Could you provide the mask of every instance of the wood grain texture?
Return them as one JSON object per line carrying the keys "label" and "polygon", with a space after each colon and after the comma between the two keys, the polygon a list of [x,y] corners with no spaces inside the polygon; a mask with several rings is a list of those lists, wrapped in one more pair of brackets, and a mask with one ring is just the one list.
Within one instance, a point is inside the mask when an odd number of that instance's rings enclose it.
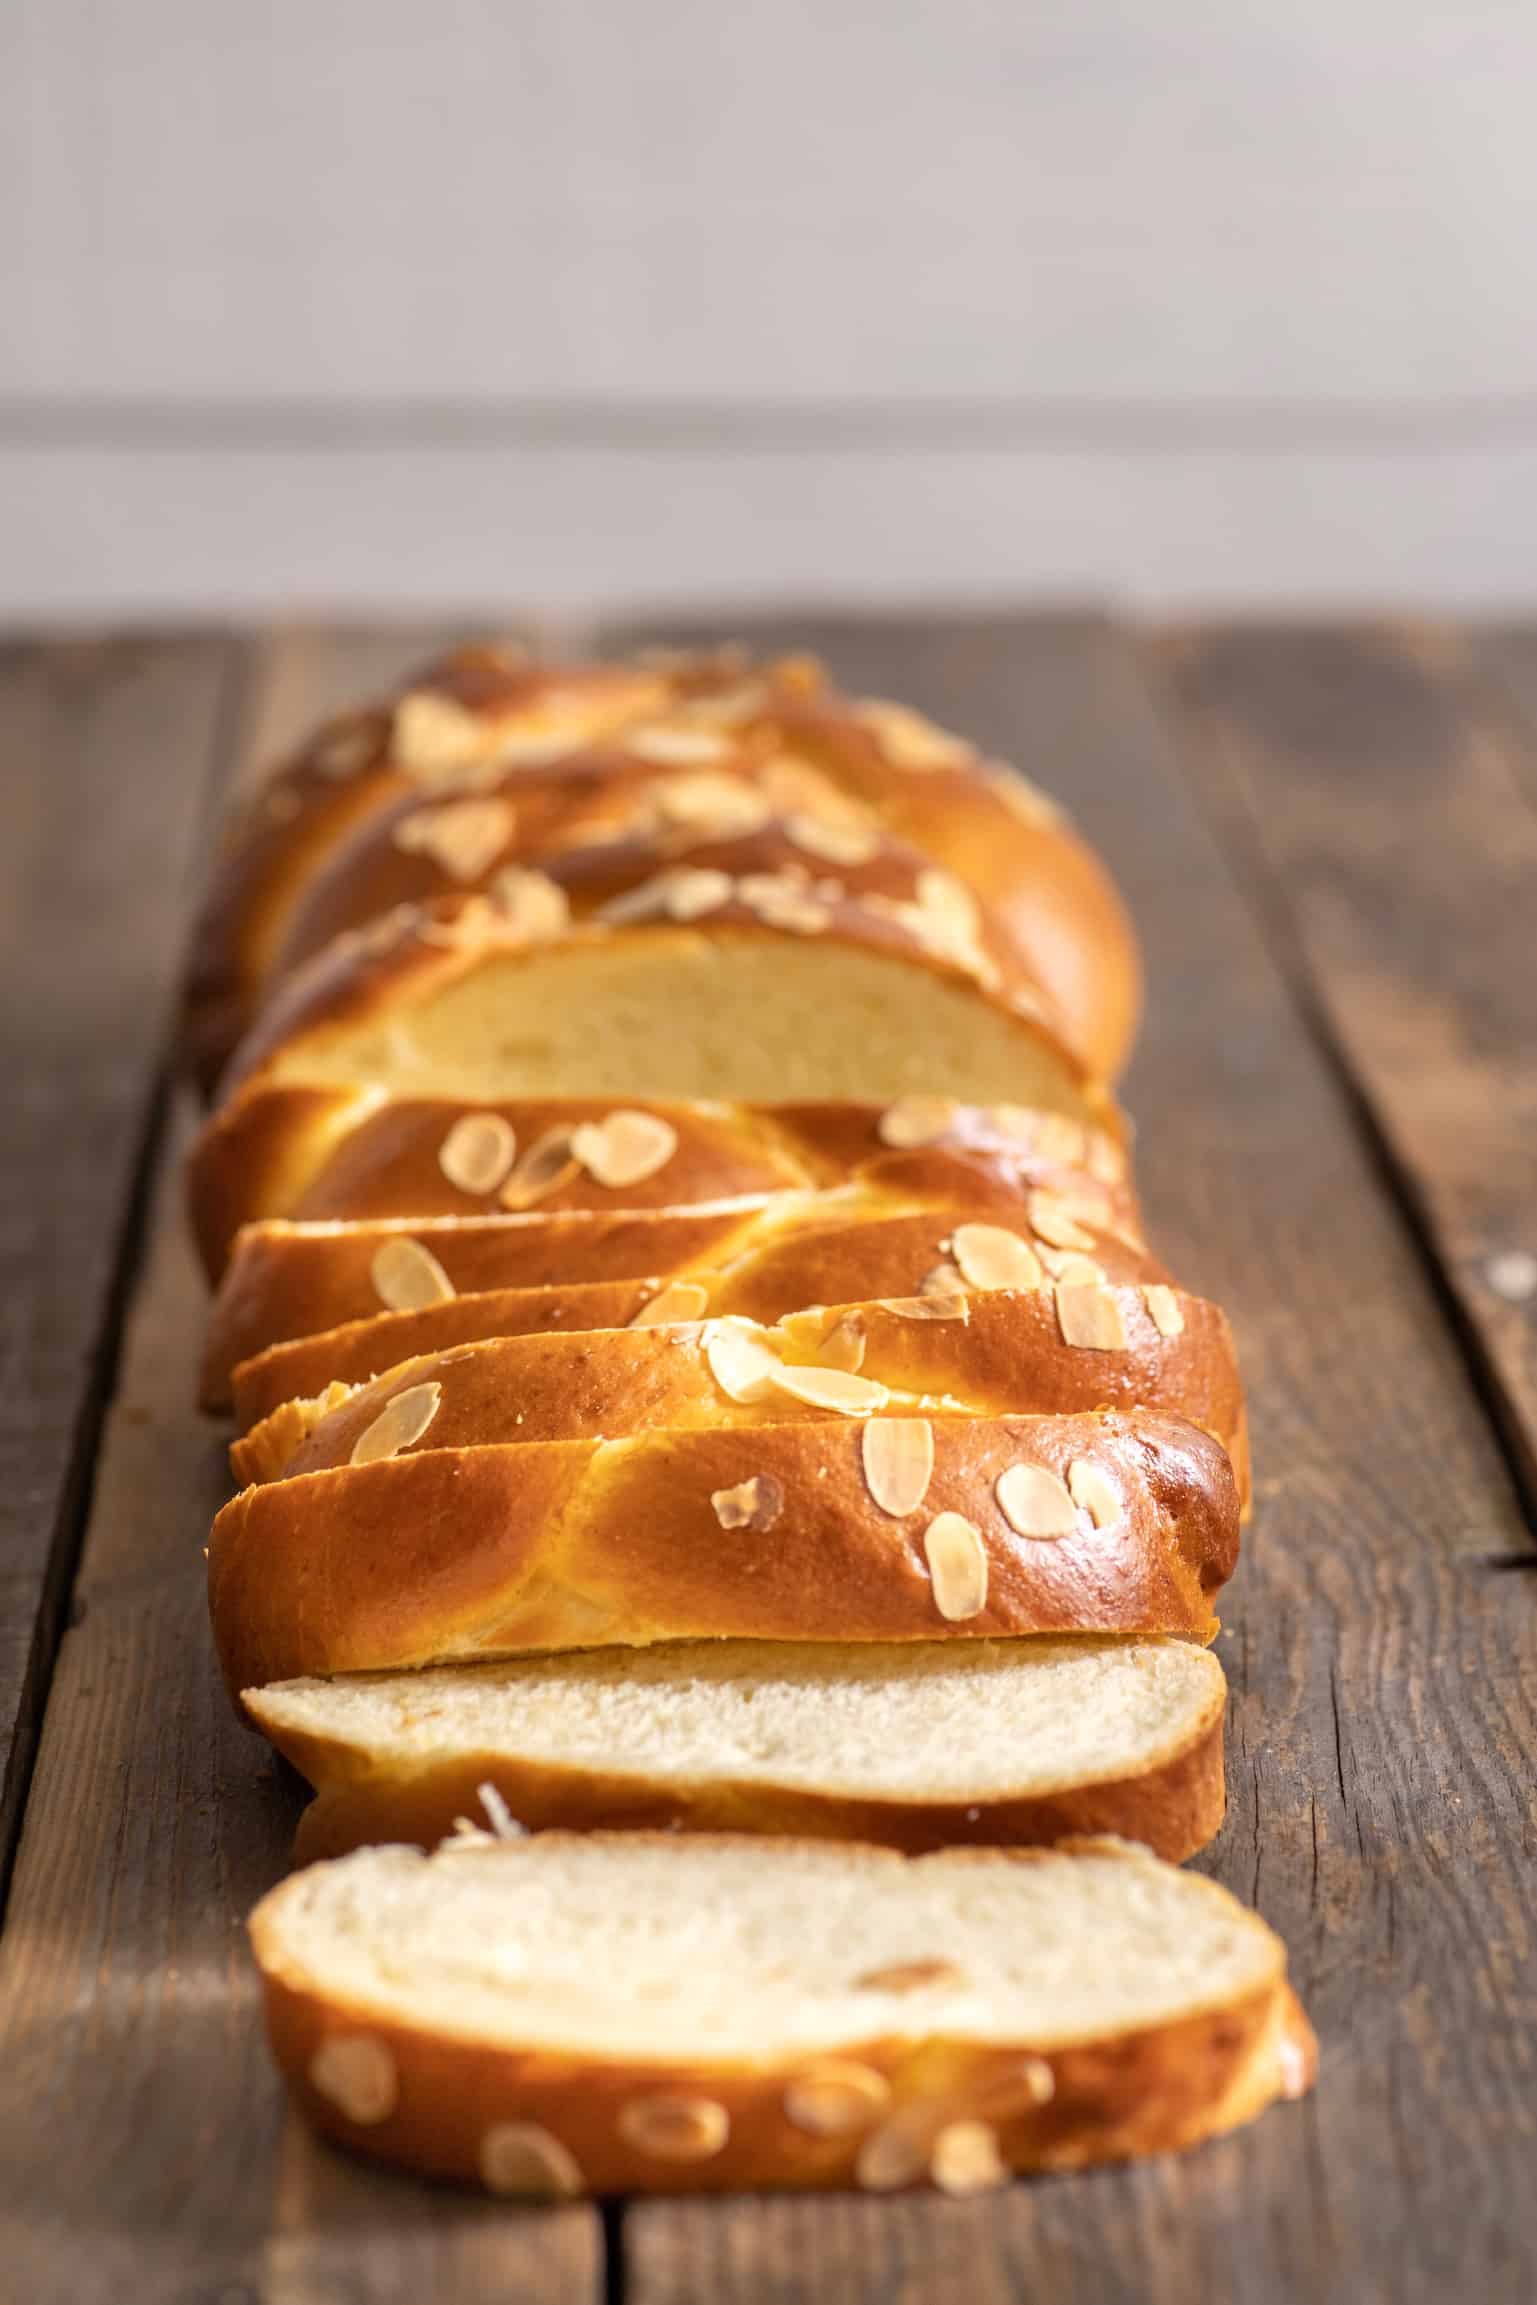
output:
{"label": "wood grain texture", "polygon": [[[1362,1097],[1477,1352],[1518,1463],[1530,1510],[1537,1515],[1537,986],[1533,910],[1537,897],[1537,723],[1525,731],[1474,642],[1443,631],[1395,627],[1212,630],[1172,637],[1159,653],[1172,697],[1189,725],[1189,757],[1244,871],[1270,887],[1273,939]],[[1514,636],[1506,636],[1506,660],[1520,668]]]}
{"label": "wood grain texture", "polygon": [[1218,1648],[1232,1680],[1229,1824],[1203,1865],[1260,1908],[1285,1936],[1324,2056],[1316,2097],[1183,2159],[1023,2187],[978,2204],[765,2201],[631,2207],[624,2223],[629,2305],[837,2296],[853,2305],[909,2294],[934,2305],[1031,2296],[1091,2301],[1336,2298],[1407,2305],[1469,2295],[1519,2305],[1537,2281],[1537,2210],[1528,2176],[1537,2135],[1537,1957],[1530,1901],[1534,1830],[1530,1755],[1537,1746],[1537,1611],[1498,1563],[1524,1551],[1524,1531],[1502,1458],[1423,1264],[1328,1063],[1320,1059],[1192,802],[1133,651],[1104,625],[1002,621],[797,628],[856,686],[901,695],[991,743],[1068,800],[1123,880],[1148,949],[1150,1013],[1129,1090],[1153,1235],[1180,1273],[1231,1311],[1252,1392],[1261,1501]]}
{"label": "wood grain texture", "polygon": [[110,1363],[123,1224],[144,1148],[157,1061],[189,903],[197,838],[231,680],[232,650],[219,638],[84,642],[53,649],[13,644],[0,653],[0,1265],[7,1277],[0,1320],[0,1884],[5,1878],[80,1525]]}
{"label": "wood grain texture", "polygon": [[[284,1865],[298,1805],[296,1789],[229,1712],[210,1657],[201,1558],[209,1517],[227,1492],[220,1431],[192,1408],[205,1299],[183,1231],[176,1142],[163,1152],[148,1249],[106,1432],[70,1625],[58,1652],[0,1960],[0,2294],[60,2305],[143,2298],[295,2305],[415,2305],[418,2300],[508,2295],[539,2305],[590,2305],[600,2285],[601,2234],[593,2211],[526,2216],[441,2189],[399,2183],[328,2152],[288,2119],[263,2043],[243,1919]],[[367,643],[366,680],[415,657],[431,635],[413,631]],[[250,725],[275,732],[285,709],[252,696]],[[136,1078],[142,1095],[150,1058],[141,1050]],[[299,710],[297,679],[278,686]],[[333,701],[316,693],[303,718]]]}

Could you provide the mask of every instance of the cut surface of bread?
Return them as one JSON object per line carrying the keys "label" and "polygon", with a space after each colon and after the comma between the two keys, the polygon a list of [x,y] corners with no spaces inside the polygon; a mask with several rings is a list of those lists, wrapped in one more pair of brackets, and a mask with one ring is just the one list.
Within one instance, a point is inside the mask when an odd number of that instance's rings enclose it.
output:
{"label": "cut surface of bread", "polygon": [[930,2178],[948,2191],[976,2191],[1017,2171],[1173,2148],[1237,2124],[1310,2080],[1312,2039],[1287,1986],[1282,1943],[1220,1887],[1117,1842],[1082,1842],[1062,1851],[955,1851],[913,1858],[857,1845],[712,1836],[546,1834],[484,1846],[366,1850],[298,1874],[263,1899],[250,1924],[275,2052],[306,2113],[332,2136],[392,2160],[523,2192],[704,2189],[796,2183],[891,2189]]}
{"label": "cut surface of bread", "polygon": [[704,1643],[283,1684],[244,1693],[251,1717],[318,1792],[299,1829],[301,1861],[384,1840],[433,1846],[490,1797],[526,1827],[657,1827],[809,1834],[921,1849],[956,1843],[1050,1842],[1078,1832],[1118,1832],[1178,1861],[1205,1844],[1221,1824],[1224,1676],[1212,1652],[1186,1642],[1023,1641],[898,1646]]}
{"label": "cut surface of bread", "polygon": [[479,913],[409,916],[361,942],[336,945],[281,989],[238,1055],[230,1080],[357,1085],[376,1093],[480,1099],[575,1095],[622,1099],[849,1100],[888,1104],[912,1092],[977,1103],[1015,1102],[1094,1121],[1108,1110],[1104,1097],[1039,1018],[992,994],[897,925],[847,906],[829,907],[827,924],[805,933],[725,910],[697,928],[647,920],[538,938]]}
{"label": "cut surface of bread", "polygon": [[[719,1101],[642,1098],[441,1099],[393,1096],[356,1086],[255,1082],[209,1119],[187,1169],[189,1205],[208,1271],[216,1277],[239,1227],[259,1220],[350,1221],[673,1207],[851,1183],[935,1201],[1016,1200],[1027,1187],[1066,1193],[1105,1229],[1138,1235],[1137,1210],[1122,1149],[1108,1134],[1016,1105],[982,1108],[922,1097],[879,1106],[848,1102],[754,1106]],[[618,1137],[643,1150],[617,1166],[603,1157]]]}
{"label": "cut surface of bread", "polygon": [[309,1674],[391,1669],[545,1650],[713,1637],[897,1641],[1023,1633],[1172,1634],[1206,1640],[1217,1630],[1211,1599],[1236,1565],[1240,1519],[1232,1464],[1220,1445],[1181,1419],[1150,1413],[933,1419],[922,1457],[885,1455],[886,1431],[847,1419],[636,1434],[635,1438],[415,1451],[432,1415],[431,1387],[422,1387],[367,1446],[375,1460],[247,1488],[217,1515],[209,1546],[209,1603],[221,1661],[233,1691]]}
{"label": "cut surface of bread", "polygon": [[1245,1491],[1242,1394],[1225,1319],[1216,1307],[1168,1290],[1179,1330],[1166,1336],[1140,1290],[1079,1283],[1071,1289],[996,1290],[974,1294],[835,1305],[792,1313],[772,1327],[741,1317],[482,1339],[409,1360],[354,1391],[336,1384],[317,1397],[288,1400],[231,1449],[237,1480],[264,1481],[346,1466],[409,1395],[433,1388],[432,1418],[412,1445],[420,1451],[623,1436],[647,1430],[683,1431],[845,1417],[903,1421],[903,1439],[927,1445],[930,1419],[1156,1407],[1188,1418],[1228,1448]]}

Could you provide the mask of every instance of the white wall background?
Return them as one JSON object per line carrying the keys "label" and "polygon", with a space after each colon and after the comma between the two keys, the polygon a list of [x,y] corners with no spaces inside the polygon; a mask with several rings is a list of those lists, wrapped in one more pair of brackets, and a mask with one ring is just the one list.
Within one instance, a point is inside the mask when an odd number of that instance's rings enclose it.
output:
{"label": "white wall background", "polygon": [[0,0],[0,614],[513,601],[681,600],[1107,591],[1158,603],[1295,599],[1537,600],[1537,5],[1478,0],[1453,10],[1353,0],[593,0]]}

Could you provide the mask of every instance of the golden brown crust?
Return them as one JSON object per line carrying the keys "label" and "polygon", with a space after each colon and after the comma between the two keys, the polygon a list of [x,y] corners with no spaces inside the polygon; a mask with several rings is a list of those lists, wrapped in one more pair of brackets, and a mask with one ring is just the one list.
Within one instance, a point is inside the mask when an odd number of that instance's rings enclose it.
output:
{"label": "golden brown crust", "polygon": [[[1239,1518],[1233,1468],[1219,1444],[1176,1418],[1113,1414],[934,1421],[934,1467],[919,1510],[894,1518],[875,1505],[864,1472],[861,1425],[838,1421],[639,1435],[628,1440],[435,1450],[245,1489],[214,1521],[209,1554],[210,1607],[221,1661],[233,1692],[307,1674],[380,1669],[558,1648],[725,1636],[839,1641],[1039,1632],[1167,1633],[1208,1640],[1217,1628],[1210,1600],[1236,1564]],[[1110,1481],[1122,1510],[1102,1528],[1081,1508],[1070,1533],[1047,1539],[1020,1536],[1000,1506],[994,1484],[1015,1465],[1041,1466],[1065,1483],[1083,1461]],[[961,1619],[940,1615],[925,1542],[940,1514],[966,1516],[987,1558],[985,1599]],[[767,1527],[724,1529],[714,1498],[754,1481],[773,1506]]]}
{"label": "golden brown crust", "polygon": [[[1067,1341],[1053,1292],[995,1290],[964,1299],[964,1317],[932,1318],[933,1300],[853,1303],[795,1312],[762,1335],[785,1365],[814,1373],[856,1357],[859,1382],[890,1388],[892,1413],[921,1417],[1075,1413],[1106,1407],[1171,1411],[1202,1427],[1242,1460],[1242,1397],[1228,1324],[1218,1308],[1181,1292],[1169,1292],[1181,1325],[1176,1335],[1162,1334],[1137,1287],[1103,1292],[1116,1306],[1124,1346],[1112,1352]],[[734,1400],[712,1372],[713,1323],[703,1325],[621,1327],[576,1333],[497,1335],[404,1362],[330,1408],[289,1397],[230,1451],[237,1481],[261,1482],[347,1466],[357,1442],[391,1400],[421,1384],[436,1383],[439,1403],[416,1451],[621,1437],[639,1432],[821,1421],[834,1412],[775,1392],[762,1399]],[[1236,1463],[1242,1500],[1246,1467]]]}
{"label": "golden brown crust", "polygon": [[[482,2182],[485,2134],[503,2123],[532,2123],[554,2143],[567,2190],[593,2193],[856,2187],[909,2161],[903,2182],[921,2182],[945,2165],[935,2146],[941,2132],[965,2121],[985,2124],[1007,2171],[1063,2170],[1185,2147],[1239,2126],[1277,2100],[1301,2096],[1314,2080],[1317,2047],[1285,1976],[1284,1950],[1276,1942],[1273,1974],[1255,1989],[1162,2023],[1061,2047],[1025,2039],[1000,2045],[935,2034],[921,2041],[890,2035],[840,2043],[835,2053],[793,2059],[647,2061],[494,2046],[403,2023],[393,2011],[318,1990],[284,1948],[281,1887],[256,1910],[251,1925],[274,2054],[307,2118],[326,2135],[372,2156],[445,2177]],[[714,2150],[688,2160],[642,2151],[624,2109],[654,2094],[716,2106]],[[787,2090],[829,2062],[874,2074],[869,2110],[834,2134],[814,2134],[787,2115]],[[372,2045],[392,2084],[383,2117],[353,2120],[313,2078],[321,2049],[361,2038]],[[915,2148],[895,2157],[871,2150],[875,2137]]]}
{"label": "golden brown crust", "polygon": [[[929,1273],[948,1269],[957,1211],[938,1209],[906,1215],[870,1215],[848,1227],[807,1223],[776,1240],[766,1223],[744,1219],[699,1254],[685,1232],[679,1256],[664,1255],[666,1238],[652,1239],[658,1253],[644,1277],[553,1288],[456,1294],[418,1310],[383,1312],[273,1346],[237,1365],[231,1385],[237,1428],[243,1432],[288,1400],[316,1395],[332,1383],[363,1384],[408,1359],[499,1336],[626,1327],[639,1317],[660,1318],[650,1309],[667,1289],[667,1317],[675,1321],[732,1314],[771,1324],[805,1308],[814,1296],[840,1308],[863,1301],[849,1292],[862,1287],[876,1299],[914,1298]],[[1148,1310],[1154,1304],[1165,1323],[1184,1322],[1183,1299],[1164,1282],[1158,1266],[1120,1243],[1108,1242],[1096,1264],[1107,1285],[1119,1292],[1128,1353],[1107,1356],[1084,1379],[1123,1403],[1146,1384],[1188,1387],[1193,1401],[1215,1383],[1211,1416],[1181,1411],[1230,1435],[1241,1403],[1226,1324],[1211,1307],[1196,1316],[1214,1359],[1208,1376],[1202,1351],[1181,1325],[1167,1340]],[[1035,1327],[1061,1336],[1054,1296]],[[680,1298],[672,1285],[680,1280],[696,1293]],[[418,1242],[434,1237],[424,1233],[403,1236]]]}
{"label": "golden brown crust", "polygon": [[[871,1187],[958,1205],[1003,1204],[1032,1186],[1067,1195],[1092,1212],[1102,1230],[1140,1240],[1140,1217],[1117,1136],[1056,1114],[958,1104],[944,1106],[942,1134],[922,1145],[888,1143],[892,1107],[860,1103],[738,1104],[626,1099],[622,1107],[664,1120],[675,1141],[671,1155],[649,1176],[618,1189],[577,1163],[556,1171],[534,1205],[541,1212],[673,1207],[859,1181]],[[350,1087],[285,1082],[253,1084],[206,1121],[188,1163],[186,1197],[209,1276],[219,1275],[240,1227],[279,1217],[297,1222],[504,1215],[501,1182],[478,1192],[445,1173],[442,1148],[466,1112],[491,1113],[505,1121],[523,1152],[556,1131],[607,1118],[622,1100],[572,1097],[465,1102],[444,1098],[394,1097]]]}
{"label": "golden brown crust", "polygon": [[952,1801],[885,1800],[726,1777],[657,1781],[617,1765],[608,1770],[562,1766],[500,1751],[441,1756],[406,1773],[367,1768],[356,1751],[272,1720],[262,1709],[262,1691],[248,1692],[248,1704],[264,1734],[317,1790],[298,1827],[293,1861],[306,1864],[368,1844],[403,1842],[431,1848],[451,1833],[458,1818],[481,1816],[479,1788],[490,1781],[517,1820],[529,1829],[741,1832],[868,1842],[916,1854],[949,1846],[1051,1845],[1077,1835],[1111,1835],[1134,1840],[1179,1863],[1210,1842],[1224,1816],[1223,1695],[1219,1687],[1186,1740],[1131,1774],[1053,1790]]}

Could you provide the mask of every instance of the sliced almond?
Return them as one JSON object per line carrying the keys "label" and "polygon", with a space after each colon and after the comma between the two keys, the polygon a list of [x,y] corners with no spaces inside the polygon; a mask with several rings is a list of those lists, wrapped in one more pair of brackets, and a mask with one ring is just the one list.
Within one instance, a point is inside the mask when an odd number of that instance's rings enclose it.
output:
{"label": "sliced almond", "polygon": [[711,2158],[723,2148],[729,2135],[729,2118],[725,2106],[708,2097],[665,2093],[630,2100],[620,2110],[617,2127],[622,2140],[639,2150],[658,2159],[687,2162]]}
{"label": "sliced almond", "polygon": [[681,923],[697,919],[730,903],[734,895],[732,876],[716,868],[680,866],[670,868],[601,905],[594,916],[601,922],[618,925],[633,921],[665,917]]}
{"label": "sliced almond", "polygon": [[864,2128],[884,2109],[891,2091],[885,2076],[872,2067],[852,2060],[828,2058],[806,2068],[787,2085],[784,2095],[785,2118],[795,2127],[818,2137],[842,2135]]}
{"label": "sliced almond", "polygon": [[687,767],[711,764],[729,757],[732,748],[727,738],[706,727],[679,723],[663,723],[627,732],[622,739],[625,748],[634,758],[663,767]]}
{"label": "sliced almond", "polygon": [[467,884],[483,877],[509,844],[515,830],[516,813],[511,802],[496,795],[463,798],[438,806],[415,810],[395,824],[393,843],[404,852],[424,854],[451,877]]}
{"label": "sliced almond", "polygon": [[891,1992],[908,1992],[938,1986],[953,1987],[965,1984],[964,1975],[953,1961],[939,1957],[926,1957],[890,1964],[863,1973],[854,1980],[855,1989]]}
{"label": "sliced almond", "polygon": [[857,821],[837,820],[806,811],[796,811],[785,819],[784,829],[790,840],[803,851],[824,861],[846,867],[854,867],[868,862],[878,854],[882,845],[881,835],[874,827]]}
{"label": "sliced almond", "polygon": [[572,2152],[540,2124],[520,2121],[493,2124],[481,2137],[477,2156],[479,2172],[488,2189],[499,2196],[546,2200],[575,2198],[586,2191],[581,2169]]}
{"label": "sliced almond", "polygon": [[500,914],[515,933],[534,942],[562,936],[571,923],[571,907],[567,891],[547,874],[531,868],[510,865],[496,874],[490,893]]}
{"label": "sliced almond", "polygon": [[1183,1332],[1185,1325],[1184,1314],[1175,1290],[1164,1284],[1147,1284],[1142,1292],[1147,1311],[1160,1335],[1166,1338],[1176,1336]]}
{"label": "sliced almond", "polygon": [[1071,1346],[1095,1350],[1125,1350],[1127,1342],[1120,1305],[1112,1290],[1102,1285],[1077,1285],[1059,1281],[1055,1289],[1055,1301],[1059,1327],[1064,1340]]}
{"label": "sliced almond", "polygon": [[1062,1196],[1043,1190],[1035,1190],[1028,1196],[1027,1211],[1032,1230],[1047,1244],[1066,1250],[1087,1251],[1094,1247],[1094,1237],[1078,1220],[1082,1209]]}
{"label": "sliced almond", "polygon": [[621,1109],[606,1116],[600,1123],[581,1123],[570,1135],[570,1153],[601,1185],[616,1189],[646,1180],[666,1165],[678,1148],[677,1132],[665,1118],[642,1111]]}
{"label": "sliced almond", "polygon": [[873,1418],[865,1425],[861,1438],[862,1464],[867,1487],[878,1509],[894,1517],[903,1517],[919,1509],[931,1480],[934,1461],[934,1442],[931,1424],[922,1418]]}
{"label": "sliced almond", "polygon": [[395,706],[391,731],[391,754],[397,765],[409,775],[427,783],[443,780],[483,760],[495,737],[487,722],[449,696],[430,690],[408,692]]}
{"label": "sliced almond", "polygon": [[422,1438],[434,1419],[441,1403],[442,1386],[434,1380],[412,1386],[392,1396],[355,1442],[348,1462],[355,1467],[393,1458]]}
{"label": "sliced almond", "polygon": [[772,1527],[783,1509],[784,1491],[781,1483],[769,1475],[754,1475],[734,1487],[712,1492],[710,1501],[719,1525],[726,1531],[748,1529],[760,1533]]}
{"label": "sliced almond", "polygon": [[952,1133],[963,1109],[955,1100],[937,1096],[913,1094],[900,1098],[882,1113],[877,1123],[877,1135],[885,1145],[900,1149],[919,1147],[939,1141]]}
{"label": "sliced almond", "polygon": [[929,2144],[927,2119],[911,2109],[872,2132],[861,2145],[855,2164],[855,2179],[860,2188],[875,2192],[891,2192],[919,2182],[927,2170]]}
{"label": "sliced almond", "polygon": [[392,1311],[414,1311],[454,1298],[456,1291],[441,1263],[421,1242],[408,1235],[391,1236],[381,1244],[370,1262],[370,1276],[374,1290],[382,1304]]}
{"label": "sliced almond", "polygon": [[312,2087],[355,2124],[373,2126],[389,2118],[398,2104],[399,2082],[394,2056],[386,2043],[374,2035],[356,2034],[332,2034],[323,2039],[311,2057],[307,2074]]}
{"label": "sliced almond", "polygon": [[1042,1243],[1038,1250],[1041,1263],[1053,1279],[1067,1285],[1104,1285],[1107,1277],[1103,1266],[1093,1258],[1077,1252],[1055,1249]]}
{"label": "sliced almond", "polygon": [[843,1316],[827,1334],[817,1351],[817,1359],[824,1366],[854,1374],[861,1368],[867,1347],[867,1334],[864,1316],[857,1309]]}
{"label": "sliced almond", "polygon": [[900,1319],[936,1321],[958,1320],[964,1323],[970,1320],[970,1301],[965,1294],[954,1292],[947,1287],[928,1295],[882,1300],[885,1309]]}
{"label": "sliced almond", "polygon": [[991,2066],[975,2084],[970,2094],[976,2109],[996,2121],[1010,2120],[1052,2101],[1056,2085],[1053,2068],[1044,2057],[1028,2054],[1018,2058],[1007,2058]]}
{"label": "sliced almond", "polygon": [[1090,1174],[1098,1181],[1108,1184],[1114,1184],[1124,1181],[1127,1164],[1124,1149],[1107,1135],[1093,1134],[1089,1140],[1085,1164]]}
{"label": "sliced almond", "polygon": [[720,773],[702,772],[691,775],[681,775],[659,782],[649,799],[659,823],[708,839],[728,839],[746,836],[764,827],[773,812],[766,796],[741,778]]}
{"label": "sliced almond", "polygon": [[886,1387],[870,1379],[832,1367],[785,1364],[775,1361],[772,1389],[809,1406],[848,1416],[868,1416],[879,1410],[889,1397]]}
{"label": "sliced almond", "polygon": [[499,1200],[503,1207],[517,1211],[532,1206],[581,1173],[580,1166],[571,1155],[572,1130],[558,1124],[542,1133],[527,1150],[500,1191]]}
{"label": "sliced almond", "polygon": [[438,1151],[438,1164],[443,1175],[459,1190],[474,1196],[494,1192],[509,1174],[516,1152],[516,1133],[504,1116],[489,1111],[466,1114],[453,1124]]}
{"label": "sliced almond", "polygon": [[957,1226],[952,1237],[952,1250],[960,1275],[969,1286],[982,1290],[1033,1290],[1041,1287],[1044,1276],[1039,1258],[1020,1236],[1004,1227],[982,1222],[968,1222]]}
{"label": "sliced almond", "polygon": [[955,875],[938,867],[926,866],[918,872],[915,890],[917,902],[924,911],[948,922],[959,937],[974,941],[980,933],[981,916],[977,898],[969,887]]}
{"label": "sliced almond", "polygon": [[1073,1534],[1077,1529],[1076,1509],[1068,1487],[1056,1473],[1037,1465],[1016,1462],[999,1475],[994,1485],[995,1497],[1009,1525],[1021,1536],[1042,1541],[1055,1540]]}
{"label": "sliced almond", "polygon": [[959,766],[975,759],[975,748],[965,740],[946,731],[906,705],[882,699],[866,699],[854,705],[852,717],[873,734],[886,758],[898,767],[919,770]]}
{"label": "sliced almond", "polygon": [[737,899],[768,925],[795,933],[814,934],[825,928],[832,917],[827,905],[807,892],[805,888],[788,874],[745,874],[736,884]]}
{"label": "sliced almond", "polygon": [[1036,1145],[1043,1159],[1055,1166],[1073,1169],[1084,1166],[1087,1133],[1083,1125],[1063,1114],[1043,1113],[1037,1116]]}
{"label": "sliced almond", "polygon": [[749,1328],[726,1319],[708,1324],[704,1342],[705,1357],[714,1381],[729,1398],[741,1403],[756,1403],[768,1398],[783,1367],[776,1354]]}
{"label": "sliced almond", "polygon": [[746,681],[722,692],[687,698],[680,708],[688,720],[726,727],[738,726],[762,714],[771,702],[770,693],[763,681]]}
{"label": "sliced almond", "polygon": [[1111,1527],[1121,1519],[1124,1510],[1122,1497],[1115,1483],[1102,1467],[1089,1458],[1078,1458],[1069,1463],[1067,1484],[1073,1503],[1087,1512],[1096,1530]]}
{"label": "sliced almond", "polygon": [[947,1510],[934,1517],[924,1534],[924,1549],[929,1568],[935,1604],[941,1616],[951,1621],[966,1621],[978,1615],[986,1605],[990,1567],[985,1545],[977,1527],[962,1514]]}
{"label": "sliced almond", "polygon": [[968,2198],[1007,2184],[1010,2173],[1001,2155],[997,2133],[988,2123],[970,2118],[945,2124],[934,2138],[928,2168],[935,2187],[953,2198]]}
{"label": "sliced almond", "polygon": [[666,1284],[640,1307],[627,1325],[633,1328],[667,1324],[690,1323],[701,1319],[709,1304],[709,1290],[701,1284],[677,1279]]}

